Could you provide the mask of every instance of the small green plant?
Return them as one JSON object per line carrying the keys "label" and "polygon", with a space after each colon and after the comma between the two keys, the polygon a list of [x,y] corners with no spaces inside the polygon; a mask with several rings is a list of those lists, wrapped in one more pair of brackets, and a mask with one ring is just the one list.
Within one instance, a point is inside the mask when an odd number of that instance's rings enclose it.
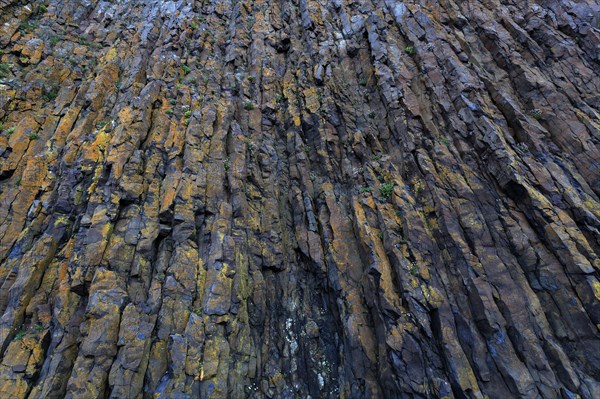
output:
{"label": "small green plant", "polygon": [[282,94],[278,93],[275,95],[275,99],[276,103],[280,103],[283,102],[283,98]]}
{"label": "small green plant", "polygon": [[411,275],[415,276],[415,277],[419,275],[419,266],[414,262],[412,262],[409,268],[409,271]]}
{"label": "small green plant", "polygon": [[252,83],[255,81],[255,76],[251,75],[249,77],[248,75],[248,80],[251,84]]}
{"label": "small green plant", "polygon": [[225,158],[224,164],[224,168],[227,172],[230,169],[231,165],[229,158],[227,158],[226,160]]}
{"label": "small green plant", "polygon": [[415,51],[413,46],[406,46],[404,50],[406,54],[413,55]]}
{"label": "small green plant", "polygon": [[450,144],[450,141],[448,137],[444,136],[442,137],[440,137],[439,142],[444,145],[447,146]]}
{"label": "small green plant", "polygon": [[191,68],[188,65],[184,64],[183,63],[182,68],[185,74],[189,74],[191,72]]}
{"label": "small green plant", "polygon": [[372,191],[373,190],[369,187],[364,186],[360,188],[359,189],[359,194],[371,193]]}
{"label": "small green plant", "polygon": [[190,110],[188,110],[184,112],[183,116],[186,118],[190,118],[192,114],[192,111]]}
{"label": "small green plant", "polygon": [[36,140],[40,137],[39,136],[37,133],[33,133],[29,135],[29,139],[32,140]]}
{"label": "small green plant", "polygon": [[49,42],[51,46],[54,46],[59,43],[62,39],[62,37],[58,35],[54,35],[50,37]]}
{"label": "small green plant", "polygon": [[385,183],[380,186],[380,192],[382,197],[386,200],[390,198],[393,192],[394,187],[394,183]]}
{"label": "small green plant", "polygon": [[26,334],[26,331],[24,330],[19,330],[15,335],[14,339],[13,340],[15,341],[19,341],[23,339]]}
{"label": "small green plant", "polygon": [[359,84],[362,86],[366,86],[368,82],[368,78],[367,77],[363,77],[359,80]]}
{"label": "small green plant", "polygon": [[379,231],[377,234],[378,237],[381,241],[382,239],[383,241],[384,235],[383,231]]}
{"label": "small green plant", "polygon": [[194,307],[196,308],[192,308],[191,312],[199,316],[202,316],[202,308],[200,307]]}
{"label": "small green plant", "polygon": [[39,323],[33,326],[33,331],[37,333],[38,333],[44,330],[44,326],[41,324]]}
{"label": "small green plant", "polygon": [[193,21],[190,25],[191,29],[193,30],[197,30],[199,26],[197,22],[195,21]]}
{"label": "small green plant", "polygon": [[9,65],[6,63],[0,63],[0,78],[3,78],[9,75],[10,69]]}
{"label": "small green plant", "polygon": [[173,98],[169,100],[170,105],[172,106],[176,106],[177,102],[178,101],[174,98]]}
{"label": "small green plant", "polygon": [[170,116],[172,116],[174,113],[173,109],[170,109],[170,108],[166,110],[165,113]]}
{"label": "small green plant", "polygon": [[79,35],[78,38],[78,43],[85,46],[89,46],[91,43],[86,35]]}
{"label": "small green plant", "polygon": [[526,154],[529,153],[529,149],[527,145],[528,144],[522,143],[518,143],[517,146],[518,151],[522,153],[522,154]]}
{"label": "small green plant", "polygon": [[542,117],[542,112],[541,110],[536,108],[537,109],[533,109],[529,112],[530,116],[537,120],[540,120]]}
{"label": "small green plant", "polygon": [[35,22],[31,21],[22,21],[20,24],[20,30],[26,33],[30,33],[34,31],[37,27],[39,25]]}
{"label": "small green plant", "polygon": [[250,111],[254,109],[255,107],[253,103],[249,101],[247,101],[244,105],[244,109],[248,111]]}
{"label": "small green plant", "polygon": [[21,177],[20,177],[16,180],[15,184],[18,188],[21,185],[22,179]]}
{"label": "small green plant", "polygon": [[13,126],[13,127],[8,128],[6,131],[7,135],[10,135],[15,132],[16,128],[16,127]]}
{"label": "small green plant", "polygon": [[58,96],[59,88],[58,86],[55,86],[50,89],[50,90],[47,91],[42,95],[42,99],[46,102],[48,102],[54,100]]}
{"label": "small green plant", "polygon": [[369,118],[374,119],[376,115],[377,114],[373,111],[371,111],[368,115]]}

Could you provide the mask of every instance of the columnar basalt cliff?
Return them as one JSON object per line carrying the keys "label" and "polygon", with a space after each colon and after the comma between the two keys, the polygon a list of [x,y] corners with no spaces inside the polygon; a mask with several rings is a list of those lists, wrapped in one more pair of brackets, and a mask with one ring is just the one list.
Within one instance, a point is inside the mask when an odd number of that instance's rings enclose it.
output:
{"label": "columnar basalt cliff", "polygon": [[600,399],[600,6],[596,0],[360,0],[204,1],[115,0],[0,1],[0,398],[454,398],[458,399],[511,398]]}

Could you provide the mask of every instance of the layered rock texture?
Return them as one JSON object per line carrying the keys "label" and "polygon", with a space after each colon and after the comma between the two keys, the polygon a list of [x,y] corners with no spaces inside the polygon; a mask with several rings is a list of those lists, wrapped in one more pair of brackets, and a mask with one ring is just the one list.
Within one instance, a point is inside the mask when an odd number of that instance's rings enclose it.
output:
{"label": "layered rock texture", "polygon": [[0,1],[0,398],[546,398],[600,398],[600,5],[594,0],[453,0],[429,1],[365,0],[200,1],[116,0]]}

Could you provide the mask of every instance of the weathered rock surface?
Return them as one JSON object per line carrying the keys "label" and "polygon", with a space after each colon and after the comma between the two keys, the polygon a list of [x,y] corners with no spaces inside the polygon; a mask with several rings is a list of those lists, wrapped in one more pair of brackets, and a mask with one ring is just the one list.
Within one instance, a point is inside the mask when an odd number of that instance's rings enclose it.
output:
{"label": "weathered rock surface", "polygon": [[503,398],[600,398],[600,7],[596,0],[334,1],[49,0],[36,2],[0,0],[0,398]]}

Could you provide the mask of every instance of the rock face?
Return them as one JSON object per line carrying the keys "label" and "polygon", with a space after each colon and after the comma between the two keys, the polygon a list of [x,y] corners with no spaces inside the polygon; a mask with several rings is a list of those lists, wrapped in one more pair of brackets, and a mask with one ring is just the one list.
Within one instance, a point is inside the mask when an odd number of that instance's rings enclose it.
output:
{"label": "rock face", "polygon": [[0,0],[0,398],[525,398],[600,399],[600,7],[596,0],[488,0],[256,1],[60,0],[32,1]]}

